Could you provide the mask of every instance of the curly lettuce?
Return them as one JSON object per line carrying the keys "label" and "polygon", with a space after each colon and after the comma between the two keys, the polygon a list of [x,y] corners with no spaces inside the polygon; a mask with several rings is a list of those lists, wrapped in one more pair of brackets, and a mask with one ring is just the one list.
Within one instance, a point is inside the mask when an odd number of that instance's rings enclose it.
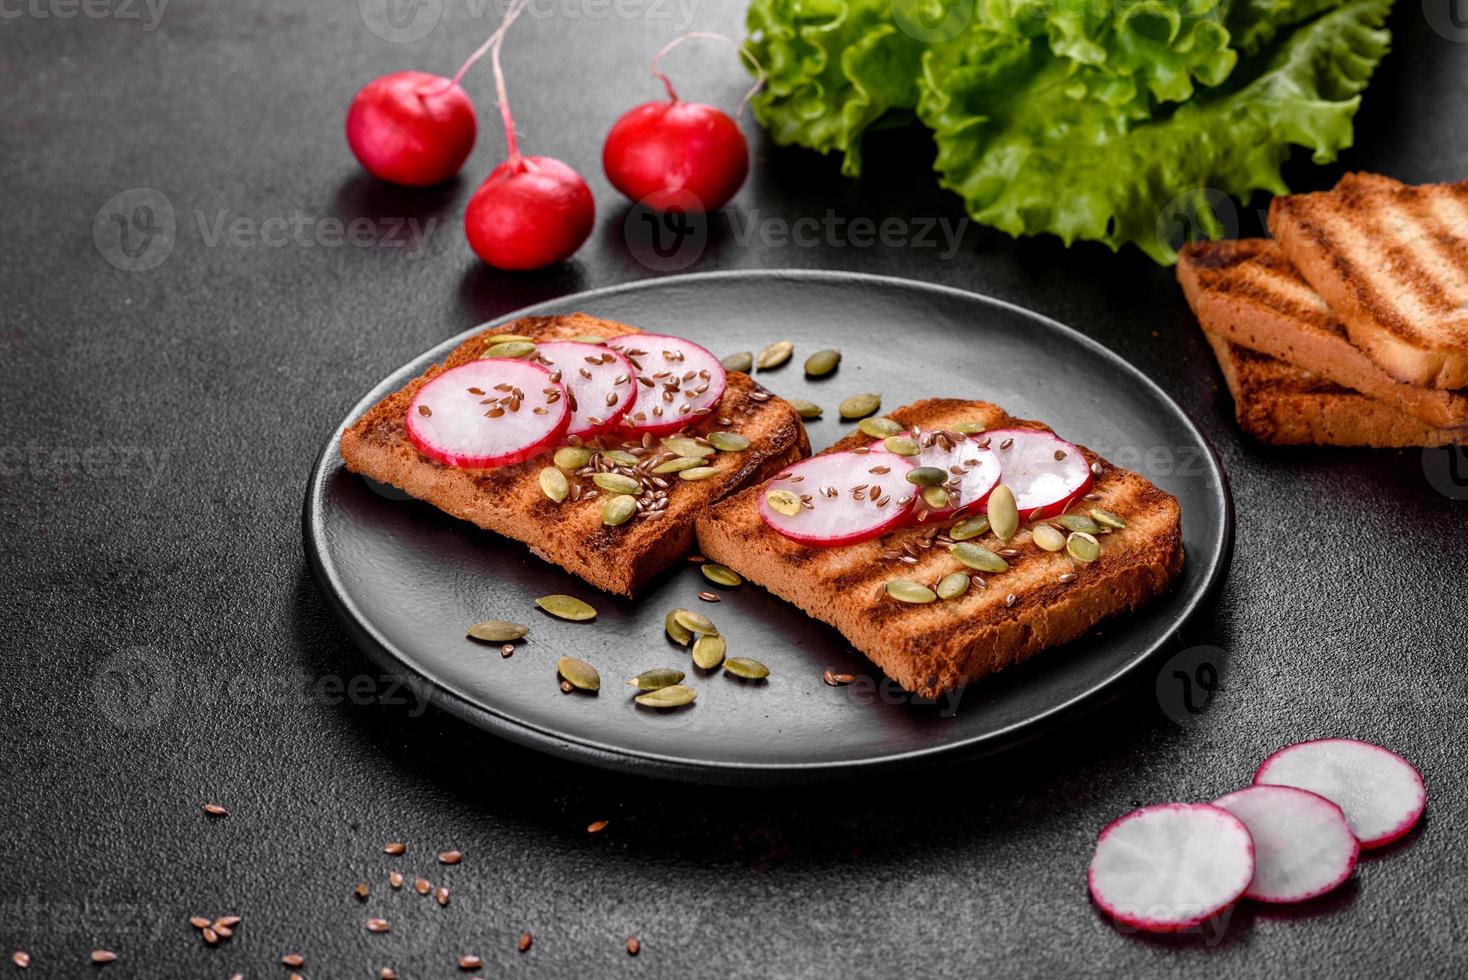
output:
{"label": "curly lettuce", "polygon": [[842,154],[846,173],[860,173],[862,135],[880,122],[914,117],[934,132],[941,183],[961,195],[973,219],[1015,235],[1054,234],[1066,241],[1098,240],[1115,249],[1130,241],[1162,264],[1175,260],[1174,244],[1158,225],[1171,206],[1193,207],[1204,234],[1219,234],[1209,195],[1287,191],[1280,169],[1294,146],[1305,147],[1319,164],[1330,161],[1352,142],[1352,122],[1362,92],[1391,40],[1383,25],[1393,0],[754,0],[749,12],[750,46],[770,79],[754,103],[758,117],[777,141]]}

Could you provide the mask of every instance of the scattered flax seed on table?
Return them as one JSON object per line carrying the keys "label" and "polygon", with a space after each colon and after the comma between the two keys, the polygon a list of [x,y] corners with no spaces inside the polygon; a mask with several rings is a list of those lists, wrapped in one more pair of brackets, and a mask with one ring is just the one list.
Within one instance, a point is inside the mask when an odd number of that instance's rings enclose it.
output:
{"label": "scattered flax seed on table", "polygon": [[299,968],[304,965],[305,959],[301,954],[293,953],[289,953],[281,956],[281,963],[286,966],[292,968]]}
{"label": "scattered flax seed on table", "polygon": [[635,937],[628,937],[626,944],[626,949],[628,954],[632,956],[637,956],[640,951],[640,941]]}
{"label": "scattered flax seed on table", "polygon": [[439,853],[438,858],[439,862],[446,865],[455,865],[461,862],[463,858],[462,853],[456,850],[449,850]]}
{"label": "scattered flax seed on table", "polygon": [[589,834],[597,834],[604,830],[609,824],[609,820],[601,819],[592,822],[587,826],[586,831]]}
{"label": "scattered flax seed on table", "polygon": [[517,941],[517,950],[521,953],[527,952],[533,944],[533,938],[529,932],[522,932]]}
{"label": "scattered flax seed on table", "polygon": [[207,815],[217,817],[227,816],[228,812],[224,807],[216,803],[210,802],[204,804],[202,808]]}
{"label": "scattered flax seed on table", "polygon": [[114,952],[103,949],[96,949],[91,952],[90,957],[91,961],[95,964],[102,965],[114,962],[118,957]]}
{"label": "scattered flax seed on table", "polygon": [[401,842],[390,842],[384,846],[384,853],[393,856],[399,856],[405,853],[406,849],[406,845]]}

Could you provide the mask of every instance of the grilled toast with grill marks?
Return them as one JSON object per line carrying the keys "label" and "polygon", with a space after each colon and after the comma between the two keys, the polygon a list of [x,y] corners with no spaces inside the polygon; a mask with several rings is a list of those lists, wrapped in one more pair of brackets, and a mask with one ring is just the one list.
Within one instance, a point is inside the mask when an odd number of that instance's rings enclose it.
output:
{"label": "grilled toast with grill marks", "polygon": [[[982,575],[960,598],[923,605],[904,604],[887,596],[884,583],[897,578],[932,583],[947,573],[966,570],[938,539],[955,521],[949,520],[904,528],[864,543],[828,548],[807,546],[782,536],[764,524],[757,509],[763,485],[752,486],[717,505],[697,523],[701,552],[832,626],[906,690],[932,698],[1082,635],[1106,617],[1136,608],[1164,592],[1182,570],[1183,546],[1178,502],[1137,474],[1115,467],[1082,447],[1088,461],[1101,467],[1093,489],[1098,499],[1078,504],[1076,511],[1098,506],[1120,515],[1129,527],[1101,537],[1102,556],[1088,567],[1036,547],[1027,526],[1007,545],[1019,551],[1006,573]],[[906,427],[951,429],[962,422],[979,422],[989,429],[1024,427],[1050,431],[1040,423],[1014,419],[994,404],[953,399],[919,401],[889,414]],[[855,432],[826,451],[859,449],[873,440]],[[979,542],[996,549],[1004,547],[989,537]],[[901,560],[907,553],[917,564]]]}
{"label": "grilled toast with grill marks", "polygon": [[[741,453],[719,453],[716,462],[725,472],[696,482],[668,479],[669,504],[661,516],[640,515],[622,526],[605,526],[601,519],[600,499],[585,496],[557,504],[540,489],[538,473],[551,462],[549,455],[490,470],[470,470],[437,463],[420,454],[407,436],[404,423],[407,408],[417,390],[442,371],[477,359],[486,348],[486,338],[496,334],[520,334],[544,341],[590,336],[609,338],[639,331],[624,324],[578,314],[554,317],[528,317],[472,337],[403,388],[383,399],[343,432],[339,447],[348,469],[382,483],[390,484],[452,515],[531,546],[540,556],[606,591],[630,596],[693,549],[694,519],[716,501],[752,481],[762,482],[810,453],[801,418],[785,401],[774,397],[745,374],[729,372],[725,393],[717,409],[689,428],[692,433],[725,427],[747,436],[752,446]],[[608,449],[623,445],[618,438],[609,436]]]}
{"label": "grilled toast with grill marks", "polygon": [[1353,175],[1328,192],[1275,197],[1269,211],[1269,230],[1293,265],[1344,322],[1351,340],[1396,380],[1409,384],[1446,389],[1468,388],[1468,183],[1409,186],[1363,175]]}
{"label": "grilled toast with grill marks", "polygon": [[1442,445],[1464,440],[1468,430],[1439,427],[1381,401],[1371,398],[1289,363],[1246,348],[1205,330],[1232,396],[1239,426],[1256,440],[1273,445],[1319,445],[1394,448]]}
{"label": "grilled toast with grill marks", "polygon": [[[1421,438],[1434,427],[1468,427],[1468,393],[1404,384],[1394,379],[1350,341],[1345,327],[1272,241],[1265,238],[1189,243],[1180,252],[1176,275],[1204,331],[1214,337],[1288,363],[1270,367],[1259,359],[1220,354],[1220,363],[1246,365],[1234,371],[1250,380],[1242,387],[1250,394],[1239,402],[1241,423],[1248,407],[1255,434],[1266,431],[1295,438],[1311,433],[1332,433],[1360,445],[1420,445],[1396,440]],[[1279,410],[1286,400],[1299,404],[1307,380],[1289,364],[1376,400],[1382,405],[1355,405],[1346,392],[1332,392],[1329,412],[1322,403],[1308,414],[1317,421],[1280,419]],[[1351,411],[1366,411],[1360,426],[1342,425]],[[1417,426],[1395,416],[1404,413],[1427,424]],[[1366,175],[1352,175],[1351,182],[1364,182]],[[1267,418],[1278,418],[1278,424],[1262,425]],[[1269,395],[1271,384],[1277,386],[1278,395]],[[1327,389],[1315,383],[1316,393]]]}

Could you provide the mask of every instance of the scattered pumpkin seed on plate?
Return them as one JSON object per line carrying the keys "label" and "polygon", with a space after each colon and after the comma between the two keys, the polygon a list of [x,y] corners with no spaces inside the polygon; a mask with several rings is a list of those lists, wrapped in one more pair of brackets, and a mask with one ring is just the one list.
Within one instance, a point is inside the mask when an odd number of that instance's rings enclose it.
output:
{"label": "scattered pumpkin seed on plate", "polygon": [[874,414],[880,409],[881,399],[879,394],[873,393],[863,393],[848,397],[839,404],[839,411],[842,418],[848,420],[864,419]]}
{"label": "scattered pumpkin seed on plate", "polygon": [[577,689],[585,691],[599,691],[600,681],[599,674],[596,669],[586,662],[577,658],[569,657],[561,657],[557,663],[557,671],[559,675]]}
{"label": "scattered pumpkin seed on plate", "polygon": [[731,657],[725,660],[723,665],[725,670],[737,677],[747,680],[759,680],[767,678],[770,673],[769,668],[760,662],[751,658]]}
{"label": "scattered pumpkin seed on plate", "polygon": [[467,635],[472,638],[488,643],[501,644],[515,641],[524,638],[529,633],[529,628],[523,625],[503,620],[491,620],[474,624],[468,628]]}
{"label": "scattered pumpkin seed on plate", "polygon": [[[887,417],[879,417],[875,418],[863,418],[858,424],[858,429],[863,433],[874,438],[886,438],[892,436],[899,435],[905,431],[902,425]],[[843,410],[843,417],[848,417]]]}
{"label": "scattered pumpkin seed on plate", "polygon": [[709,562],[700,564],[700,571],[706,579],[717,584],[729,587],[736,587],[742,584],[742,578],[730,568],[721,564]]}
{"label": "scattered pumpkin seed on plate", "polygon": [[673,611],[673,616],[676,622],[692,633],[702,635],[717,635],[718,630],[708,618],[698,613],[684,609],[678,609]]}
{"label": "scattered pumpkin seed on plate", "polygon": [[841,358],[840,350],[833,349],[825,349],[816,352],[808,357],[804,365],[805,374],[812,377],[820,377],[830,374],[839,365]]}
{"label": "scattered pumpkin seed on plate", "polygon": [[752,352],[739,352],[723,358],[721,363],[727,371],[749,374],[754,367],[754,360]]}
{"label": "scattered pumpkin seed on plate", "polygon": [[630,686],[646,691],[656,690],[680,683],[685,677],[684,672],[676,669],[668,668],[654,668],[640,673],[626,682]]}
{"label": "scattered pumpkin seed on plate", "polygon": [[782,366],[791,358],[794,348],[793,342],[786,340],[781,340],[770,344],[761,351],[756,359],[756,365],[761,371],[773,369]]}
{"label": "scattered pumpkin seed on plate", "polygon": [[724,431],[716,431],[710,433],[707,438],[711,446],[722,452],[741,452],[748,449],[751,444],[748,438],[739,433]]}
{"label": "scattered pumpkin seed on plate", "polygon": [[687,646],[694,639],[694,633],[678,621],[677,614],[686,610],[675,609],[668,612],[665,617],[665,630],[670,638],[682,646]]}
{"label": "scattered pumpkin seed on plate", "polygon": [[811,420],[822,418],[823,409],[814,403],[798,398],[791,398],[786,401],[797,413],[802,419]]}
{"label": "scattered pumpkin seed on plate", "polygon": [[594,619],[597,614],[595,608],[580,599],[568,595],[552,594],[535,599],[536,606],[552,616],[569,621],[588,621]]}
{"label": "scattered pumpkin seed on plate", "polygon": [[727,642],[722,636],[715,634],[705,634],[699,636],[693,645],[691,653],[694,664],[703,670],[711,670],[717,667],[724,661],[727,650]]}
{"label": "scattered pumpkin seed on plate", "polygon": [[539,474],[539,484],[545,496],[558,504],[562,502],[569,496],[570,487],[567,478],[560,469],[553,466],[543,468]]}
{"label": "scattered pumpkin seed on plate", "polygon": [[638,695],[633,700],[638,704],[646,707],[657,708],[675,708],[690,704],[697,698],[697,692],[693,689],[680,684],[675,684]]}

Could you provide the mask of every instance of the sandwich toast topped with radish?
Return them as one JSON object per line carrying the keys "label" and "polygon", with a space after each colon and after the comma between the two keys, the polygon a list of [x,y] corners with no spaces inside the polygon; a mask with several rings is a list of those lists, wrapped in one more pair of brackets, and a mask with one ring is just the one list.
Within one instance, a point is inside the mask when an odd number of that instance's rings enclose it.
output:
{"label": "sandwich toast topped with radish", "polygon": [[713,503],[751,482],[763,482],[810,453],[798,413],[744,374],[729,373],[709,351],[683,338],[646,333],[623,323],[576,315],[526,318],[472,337],[400,390],[385,397],[343,432],[339,448],[348,470],[393,486],[454,516],[531,546],[537,554],[603,590],[630,596],[693,549],[695,518]]}
{"label": "sandwich toast topped with radish", "polygon": [[859,429],[830,448],[718,503],[697,522],[701,553],[829,624],[905,689],[932,698],[1082,635],[1106,617],[1137,608],[1166,591],[1179,574],[1184,560],[1178,501],[1137,474],[1114,466],[1083,447],[1066,442],[1041,423],[1013,418],[995,404],[954,399],[929,399],[860,423]]}

